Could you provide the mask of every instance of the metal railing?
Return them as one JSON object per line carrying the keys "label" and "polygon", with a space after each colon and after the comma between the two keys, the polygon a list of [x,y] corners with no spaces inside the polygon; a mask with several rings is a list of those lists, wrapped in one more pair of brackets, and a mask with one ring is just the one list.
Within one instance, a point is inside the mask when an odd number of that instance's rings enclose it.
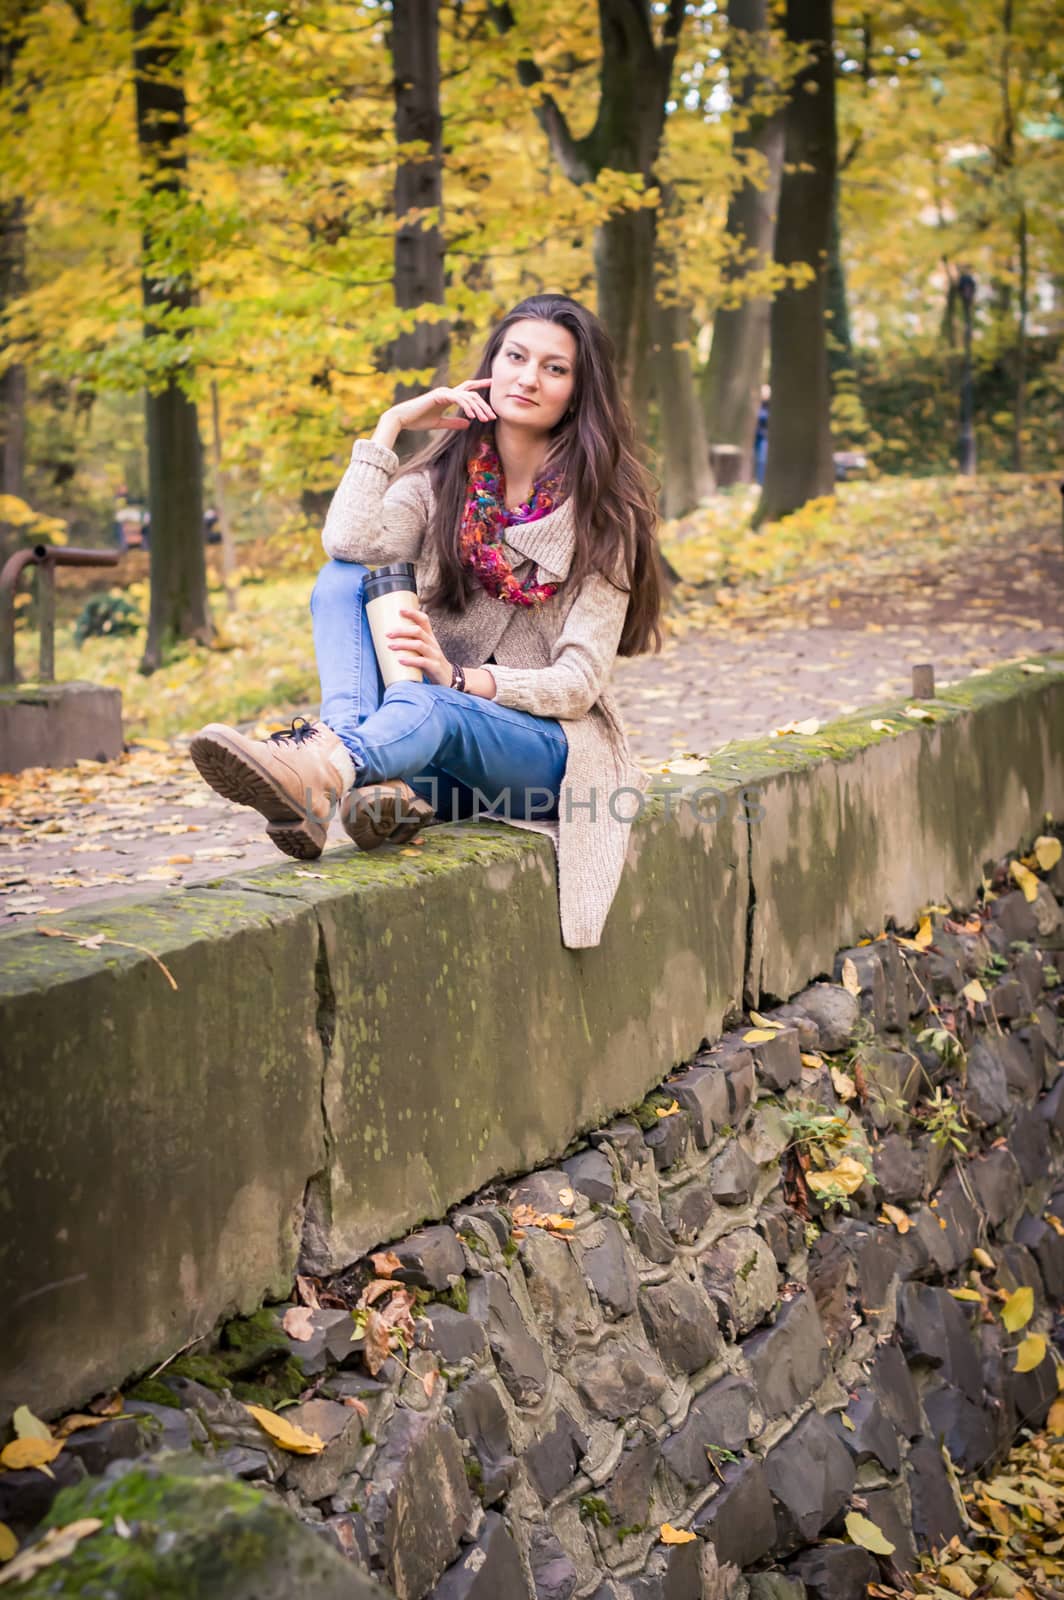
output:
{"label": "metal railing", "polygon": [[119,559],[119,552],[70,547],[55,547],[40,544],[14,552],[0,571],[0,686],[16,684],[15,639],[15,597],[20,577],[27,566],[35,565],[38,570],[39,682],[54,682],[55,656],[55,570],[57,566],[115,566]]}

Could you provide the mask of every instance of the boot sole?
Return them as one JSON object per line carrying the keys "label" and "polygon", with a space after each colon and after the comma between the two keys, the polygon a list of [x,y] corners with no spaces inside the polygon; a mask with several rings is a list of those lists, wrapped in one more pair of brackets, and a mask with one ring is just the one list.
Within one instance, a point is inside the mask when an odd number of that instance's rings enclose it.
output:
{"label": "boot sole", "polygon": [[[432,806],[416,794],[405,795],[390,783],[368,785],[350,792],[347,805],[341,808],[341,822],[349,838],[363,851],[370,851],[386,843],[401,844],[412,838],[436,816]],[[368,799],[374,803],[372,812],[363,802]]]}
{"label": "boot sole", "polygon": [[206,783],[225,798],[257,810],[267,819],[267,836],[285,854],[300,860],[316,859],[323,851],[327,835],[327,824],[294,811],[290,799],[262,767],[242,750],[231,743],[222,731],[198,734],[190,743],[190,757]]}

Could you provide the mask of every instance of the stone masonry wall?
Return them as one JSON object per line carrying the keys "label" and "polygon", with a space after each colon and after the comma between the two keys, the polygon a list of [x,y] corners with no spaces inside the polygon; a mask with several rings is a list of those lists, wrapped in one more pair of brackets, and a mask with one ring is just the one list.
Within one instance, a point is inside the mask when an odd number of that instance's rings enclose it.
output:
{"label": "stone masonry wall", "polygon": [[[56,1465],[65,1483],[162,1443],[205,1451],[221,1471],[260,1485],[399,1600],[849,1600],[963,1530],[956,1478],[988,1468],[1023,1426],[1040,1426],[1057,1391],[1052,1342],[1064,1343],[1064,1004],[1061,864],[1019,889],[1000,862],[985,903],[967,912],[932,910],[916,942],[888,933],[837,953],[833,974],[705,1047],[635,1109],[576,1142],[559,1164],[484,1190],[439,1221],[329,1280],[302,1280],[303,1298],[321,1302],[285,1332],[281,1305],[225,1329],[216,1348],[185,1354],[126,1396],[127,1419],[72,1438]],[[291,1399],[281,1415],[326,1441],[319,1455],[290,1455],[272,1446],[243,1404]],[[894,1550],[880,1561],[845,1538],[845,1514],[855,1509],[877,1524]],[[1032,1316],[1020,1332],[1007,1332],[1000,1308],[1022,1286],[1032,1290]],[[1046,1356],[1029,1372],[1016,1372],[1014,1349],[1035,1330],[1047,1338]],[[20,1523],[14,1473],[0,1475],[0,1520]],[[385,1355],[389,1326],[413,1333]],[[664,1524],[696,1537],[669,1544]]]}
{"label": "stone masonry wall", "polygon": [[0,1302],[5,1310],[0,1378],[0,1428],[22,1404],[50,1418],[201,1339],[219,1323],[287,1294],[297,1271],[328,1275],[460,1202],[487,1182],[556,1161],[574,1137],[602,1126],[753,1007],[765,1008],[831,972],[836,950],[887,924],[910,927],[926,902],[963,902],[989,859],[1028,846],[1049,816],[1064,817],[1064,651],[944,687],[914,723],[903,702],[864,708],[817,730],[723,747],[693,775],[662,774],[633,828],[629,858],[599,946],[573,952],[559,942],[555,855],[547,839],[485,821],[432,828],[419,851],[330,851],[313,872],[288,861],[157,896],[89,905],[0,933],[0,1018],[5,1088],[0,1100]]}

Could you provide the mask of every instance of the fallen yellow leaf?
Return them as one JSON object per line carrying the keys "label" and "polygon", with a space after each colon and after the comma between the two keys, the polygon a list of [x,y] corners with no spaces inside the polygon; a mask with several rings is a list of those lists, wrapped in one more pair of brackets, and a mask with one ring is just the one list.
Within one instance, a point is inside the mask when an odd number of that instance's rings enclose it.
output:
{"label": "fallen yellow leaf", "polygon": [[1041,869],[1046,872],[1050,871],[1061,858],[1063,848],[1060,840],[1053,836],[1043,836],[1038,837],[1034,842],[1033,851]]}
{"label": "fallen yellow leaf", "polygon": [[18,1540],[8,1525],[0,1522],[0,1562],[8,1562],[14,1557],[18,1549]]}
{"label": "fallen yellow leaf", "polygon": [[665,763],[661,770],[683,775],[696,775],[711,771],[711,763],[703,758],[688,758],[680,757]]}
{"label": "fallen yellow leaf", "polygon": [[0,1451],[0,1465],[10,1470],[22,1470],[41,1467],[49,1463],[59,1455],[63,1447],[61,1441],[30,1436],[13,1440]]}
{"label": "fallen yellow leaf", "polygon": [[57,1438],[64,1439],[74,1432],[103,1425],[109,1419],[103,1416],[80,1413],[73,1413],[63,1417],[56,1427],[55,1434]]}
{"label": "fallen yellow leaf", "polygon": [[1000,1502],[991,1498],[985,1498],[980,1502],[996,1532],[1007,1538],[1011,1536],[1014,1526],[1013,1519],[1004,1505]]}
{"label": "fallen yellow leaf", "polygon": [[975,1247],[972,1252],[972,1258],[978,1265],[988,1270],[995,1270],[995,1263],[993,1259],[986,1250],[981,1247]]}
{"label": "fallen yellow leaf", "polygon": [[918,930],[914,937],[914,944],[921,949],[926,949],[933,941],[934,935],[930,916],[923,916],[920,920]]}
{"label": "fallen yellow leaf", "polygon": [[987,999],[986,990],[978,978],[972,980],[962,988],[961,995],[977,1003],[985,1003]]}
{"label": "fallen yellow leaf", "polygon": [[853,1157],[843,1156],[835,1167],[821,1172],[810,1173],[806,1175],[806,1182],[809,1188],[819,1193],[832,1188],[838,1188],[848,1195],[855,1193],[862,1185],[868,1176],[867,1169]]}
{"label": "fallen yellow leaf", "polygon": [[23,1405],[16,1408],[11,1421],[17,1438],[36,1438],[51,1440],[53,1436],[50,1427],[40,1419],[27,1407]]}
{"label": "fallen yellow leaf", "polygon": [[945,1584],[950,1592],[966,1600],[976,1593],[978,1587],[974,1580],[965,1572],[964,1568],[955,1563],[947,1563],[938,1567],[935,1574],[937,1580]]}
{"label": "fallen yellow leaf", "polygon": [[803,1065],[809,1068],[820,1068],[823,1064],[823,1058],[820,1054],[813,1052],[800,1052],[800,1059]]}
{"label": "fallen yellow leaf", "polygon": [[757,1028],[767,1029],[773,1031],[779,1031],[784,1025],[781,1021],[774,1019],[769,1019],[765,1018],[756,1011],[751,1010],[749,1014],[751,1020]]}
{"label": "fallen yellow leaf", "polygon": [[881,1218],[893,1224],[899,1234],[904,1234],[911,1230],[913,1224],[909,1216],[900,1208],[891,1204],[884,1204],[882,1209]]}
{"label": "fallen yellow leaf", "polygon": [[1064,1435],[1064,1399],[1059,1399],[1051,1406],[1047,1422],[1047,1429],[1051,1434]]}
{"label": "fallen yellow leaf", "polygon": [[896,1546],[886,1538],[881,1529],[870,1519],[856,1512],[850,1512],[845,1519],[845,1525],[848,1536],[854,1544],[874,1554],[887,1555],[894,1553]]}
{"label": "fallen yellow leaf", "polygon": [[981,1303],[983,1298],[979,1291],[971,1288],[952,1288],[947,1291],[955,1299],[968,1302]]}
{"label": "fallen yellow leaf", "polygon": [[852,1101],[856,1096],[857,1092],[855,1079],[841,1069],[833,1066],[830,1070],[833,1085],[840,1099],[844,1102]]}
{"label": "fallen yellow leaf", "polygon": [[678,1114],[681,1108],[675,1099],[665,1108],[656,1108],[656,1115],[660,1118],[662,1118]]}
{"label": "fallen yellow leaf", "polygon": [[297,1454],[311,1455],[320,1453],[324,1448],[324,1441],[317,1435],[306,1431],[290,1423],[277,1414],[257,1405],[248,1404],[244,1407],[255,1419],[272,1440],[282,1449]]}
{"label": "fallen yellow leaf", "polygon": [[689,1530],[678,1529],[667,1523],[663,1523],[660,1529],[660,1540],[667,1545],[679,1545],[694,1541],[698,1536]]}
{"label": "fallen yellow leaf", "polygon": [[775,1030],[767,1028],[754,1028],[743,1034],[743,1042],[750,1043],[756,1043],[767,1042],[771,1040],[775,1037]]}
{"label": "fallen yellow leaf", "polygon": [[1022,890],[1025,899],[1029,902],[1035,901],[1038,897],[1039,880],[1030,870],[1017,860],[1013,860],[1010,864],[1010,875]]}
{"label": "fallen yellow leaf", "polygon": [[49,1529],[40,1541],[16,1556],[0,1573],[0,1585],[12,1582],[20,1582],[69,1555],[80,1541],[104,1526],[100,1518],[85,1518],[60,1528]]}
{"label": "fallen yellow leaf", "polygon": [[1045,1338],[1041,1334],[1033,1333],[1026,1336],[1016,1351],[1017,1358],[1013,1370],[1020,1373],[1031,1371],[1038,1367],[1045,1357],[1047,1347]]}
{"label": "fallen yellow leaf", "polygon": [[1023,1328],[1031,1319],[1034,1309],[1034,1300],[1033,1289],[1029,1286],[1022,1286],[1008,1296],[1002,1309],[1002,1321],[1009,1332],[1016,1332]]}
{"label": "fallen yellow leaf", "polygon": [[856,998],[860,995],[861,987],[855,963],[849,956],[843,959],[841,979],[843,987]]}

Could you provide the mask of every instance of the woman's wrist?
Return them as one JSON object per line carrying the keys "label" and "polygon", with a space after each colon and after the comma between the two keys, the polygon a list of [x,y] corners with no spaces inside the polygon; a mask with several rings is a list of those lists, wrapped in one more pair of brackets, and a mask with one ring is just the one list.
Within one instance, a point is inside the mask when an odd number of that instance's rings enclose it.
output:
{"label": "woman's wrist", "polygon": [[485,667],[466,667],[465,672],[465,692],[487,699],[494,699],[496,694],[496,682],[489,669]]}
{"label": "woman's wrist", "polygon": [[395,408],[391,408],[383,413],[372,436],[372,442],[388,449],[393,449],[403,426],[401,418],[396,414]]}

